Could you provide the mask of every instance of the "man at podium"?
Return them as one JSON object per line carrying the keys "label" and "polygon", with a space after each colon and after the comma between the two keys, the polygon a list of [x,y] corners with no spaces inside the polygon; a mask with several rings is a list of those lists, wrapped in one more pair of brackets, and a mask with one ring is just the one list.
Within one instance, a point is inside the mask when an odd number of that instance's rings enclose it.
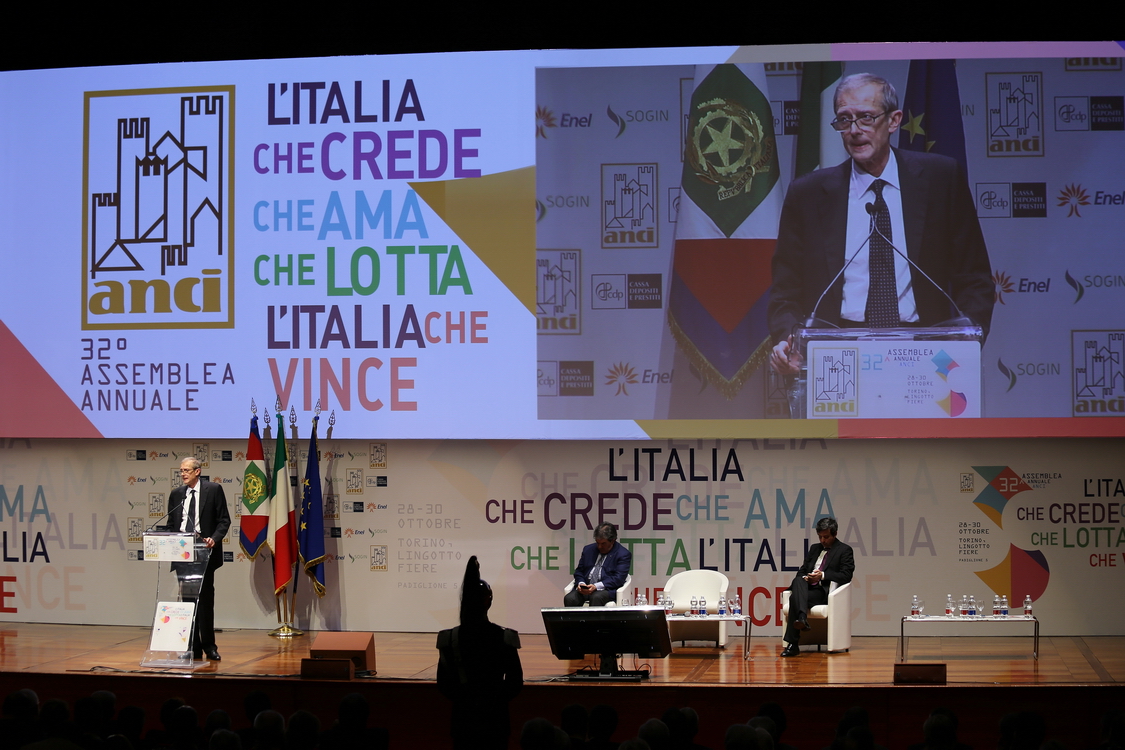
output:
{"label": "man at podium", "polygon": [[840,327],[933,326],[963,314],[988,332],[994,301],[994,288],[987,251],[963,169],[956,160],[934,154],[892,149],[889,138],[899,129],[903,116],[894,87],[882,77],[861,73],[843,78],[834,93],[835,127],[850,158],[838,166],[815,171],[794,181],[788,190],[782,210],[772,272],[768,322],[774,345],[770,360],[774,372],[795,375],[801,363],[790,339],[794,329],[811,316]]}
{"label": "man at podium", "polygon": [[172,509],[169,515],[169,525],[172,530],[192,533],[211,550],[199,592],[192,643],[195,658],[200,658],[205,652],[209,660],[216,661],[221,659],[217,649],[214,632],[214,571],[223,565],[223,541],[231,522],[224,492],[221,485],[201,480],[201,462],[192,456],[181,461],[180,472],[183,484],[171,492],[169,502]]}

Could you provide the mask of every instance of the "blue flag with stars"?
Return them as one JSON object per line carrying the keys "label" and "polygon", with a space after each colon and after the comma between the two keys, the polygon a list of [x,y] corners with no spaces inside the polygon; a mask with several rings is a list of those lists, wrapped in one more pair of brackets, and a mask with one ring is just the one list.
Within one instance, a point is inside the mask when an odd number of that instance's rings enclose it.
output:
{"label": "blue flag with stars", "polygon": [[323,527],[323,504],[317,438],[317,428],[319,417],[314,417],[313,427],[310,439],[307,467],[303,483],[303,496],[297,534],[300,566],[309,577],[318,596],[323,597],[326,591],[324,573],[325,546]]}
{"label": "blue flag with stars", "polygon": [[953,158],[961,164],[962,171],[967,174],[967,160],[955,60],[914,60],[910,64],[898,145],[900,149],[940,154]]}

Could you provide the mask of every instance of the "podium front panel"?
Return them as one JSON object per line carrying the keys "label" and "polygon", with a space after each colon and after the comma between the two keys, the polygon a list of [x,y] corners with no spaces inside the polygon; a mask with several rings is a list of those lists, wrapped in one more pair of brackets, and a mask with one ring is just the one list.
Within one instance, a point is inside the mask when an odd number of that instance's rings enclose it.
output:
{"label": "podium front panel", "polygon": [[807,352],[808,375],[806,414],[809,419],[890,418],[975,418],[981,416],[980,344],[975,341],[874,341],[809,341]]}

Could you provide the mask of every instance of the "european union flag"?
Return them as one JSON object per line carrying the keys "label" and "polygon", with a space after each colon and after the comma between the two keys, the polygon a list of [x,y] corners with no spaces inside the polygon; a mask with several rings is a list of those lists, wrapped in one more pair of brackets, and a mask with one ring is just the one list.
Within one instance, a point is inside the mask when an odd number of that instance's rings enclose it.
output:
{"label": "european union flag", "polygon": [[297,534],[300,566],[310,578],[318,596],[323,597],[326,591],[324,580],[324,569],[325,549],[323,527],[323,503],[317,440],[317,428],[319,417],[314,417],[313,426],[308,454],[308,461],[303,486],[303,496]]}

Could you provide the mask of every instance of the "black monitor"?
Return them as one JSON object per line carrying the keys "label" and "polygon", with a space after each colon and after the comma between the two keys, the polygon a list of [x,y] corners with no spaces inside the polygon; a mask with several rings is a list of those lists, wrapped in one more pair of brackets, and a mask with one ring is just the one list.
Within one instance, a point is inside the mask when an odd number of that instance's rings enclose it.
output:
{"label": "black monitor", "polygon": [[617,654],[633,653],[645,658],[663,658],[672,652],[664,609],[658,606],[643,607],[583,607],[542,609],[542,616],[552,652],[560,660],[582,659],[588,654],[600,654],[601,662],[599,673],[573,674],[570,679],[617,680],[635,681],[648,677],[648,670],[630,671],[618,669]]}

